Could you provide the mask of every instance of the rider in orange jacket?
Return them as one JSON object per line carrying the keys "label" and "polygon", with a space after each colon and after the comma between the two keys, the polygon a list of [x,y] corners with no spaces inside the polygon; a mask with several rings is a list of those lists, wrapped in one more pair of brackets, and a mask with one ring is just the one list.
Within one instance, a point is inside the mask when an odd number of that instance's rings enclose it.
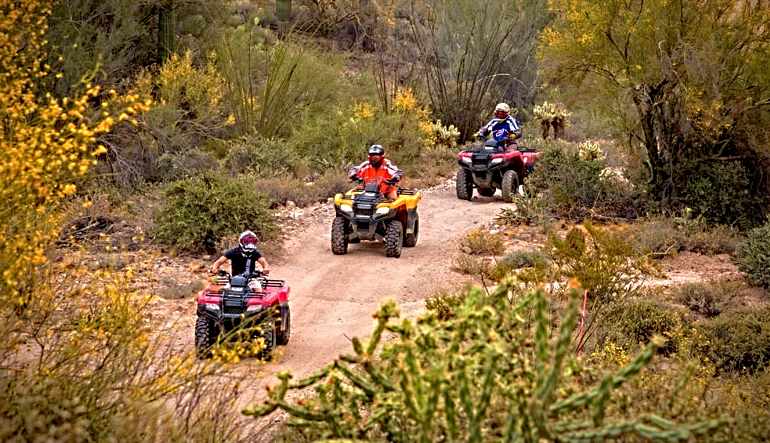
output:
{"label": "rider in orange jacket", "polygon": [[357,181],[365,183],[372,181],[377,181],[380,186],[380,190],[388,199],[395,200],[397,197],[397,184],[403,176],[403,172],[387,159],[385,159],[385,153],[384,148],[380,145],[372,145],[368,150],[368,160],[351,169],[349,176],[351,180]]}

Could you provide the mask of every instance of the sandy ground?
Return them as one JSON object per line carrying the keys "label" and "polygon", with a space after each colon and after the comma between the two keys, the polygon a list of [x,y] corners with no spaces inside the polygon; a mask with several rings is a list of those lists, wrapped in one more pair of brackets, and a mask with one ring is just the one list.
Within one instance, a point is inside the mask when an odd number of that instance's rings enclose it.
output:
{"label": "sandy ground", "polygon": [[[264,395],[264,387],[275,382],[273,375],[282,370],[288,370],[298,377],[307,375],[329,363],[341,353],[351,351],[350,338],[367,336],[374,323],[372,315],[384,300],[391,298],[398,302],[402,315],[413,315],[424,309],[424,299],[439,289],[452,287],[469,279],[450,270],[452,258],[458,253],[457,243],[469,229],[491,223],[504,203],[499,197],[487,198],[476,196],[473,202],[457,200],[453,184],[424,191],[419,208],[421,230],[418,246],[404,249],[400,259],[386,258],[382,243],[366,242],[350,246],[348,255],[334,256],[330,249],[330,227],[334,215],[331,210],[317,211],[314,216],[308,218],[296,235],[286,242],[284,254],[272,264],[271,278],[285,279],[291,287],[292,335],[288,346],[279,348],[273,363],[262,364],[250,358],[239,363],[238,371],[253,371],[256,376],[243,390],[239,404],[244,405]],[[195,300],[188,296],[183,298],[157,301],[160,315],[153,321],[163,323],[159,330],[173,341],[173,346],[181,352],[192,351],[194,346]],[[203,276],[203,261],[180,264],[183,260],[169,258],[162,268],[190,268]]]}

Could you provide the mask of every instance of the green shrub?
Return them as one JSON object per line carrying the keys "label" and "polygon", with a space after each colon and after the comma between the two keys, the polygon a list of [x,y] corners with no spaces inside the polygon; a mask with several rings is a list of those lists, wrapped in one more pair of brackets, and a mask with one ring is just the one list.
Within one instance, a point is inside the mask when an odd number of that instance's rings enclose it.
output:
{"label": "green shrub", "polygon": [[674,300],[689,308],[692,311],[707,317],[713,317],[719,315],[730,301],[736,297],[744,286],[741,282],[709,282],[707,283],[693,283],[675,287],[673,291]]}
{"label": "green shrub", "polygon": [[692,219],[685,217],[667,217],[660,216],[650,218],[631,227],[631,238],[640,253],[656,258],[662,258],[684,250],[710,255],[726,253],[731,254],[735,252],[739,241],[739,234],[732,228],[722,225],[709,225],[701,218]]}
{"label": "green shrub", "polygon": [[515,251],[505,256],[502,260],[497,261],[495,265],[490,272],[490,276],[498,282],[514,271],[523,268],[537,268],[542,269],[548,266],[548,259],[546,255],[539,251]]}
{"label": "green shrub", "polygon": [[546,202],[544,198],[540,196],[526,196],[514,195],[511,207],[504,207],[496,217],[496,221],[501,224],[509,226],[530,225],[536,224],[539,225],[546,225],[552,218]]}
{"label": "green shrub", "polygon": [[[577,322],[576,303],[571,303],[560,319],[558,328],[553,330],[548,301],[541,291],[525,294],[510,300],[509,294],[521,292],[516,284],[504,284],[488,295],[478,288],[467,292],[464,303],[451,319],[441,321],[432,311],[416,320],[398,319],[398,310],[394,302],[385,303],[375,315],[377,323],[368,341],[352,340],[353,353],[345,355],[306,379],[292,381],[289,372],[279,374],[280,383],[271,390],[267,400],[244,411],[247,415],[262,417],[280,409],[289,414],[290,422],[306,437],[316,440],[329,438],[400,442],[425,441],[590,441],[611,438],[635,438],[657,441],[670,440],[672,435],[683,435],[678,440],[697,437],[718,427],[720,423],[710,421],[689,425],[677,425],[663,418],[637,414],[628,417],[616,413],[614,391],[639,374],[652,358],[659,341],[655,340],[627,365],[605,376],[597,383],[586,383],[579,377],[580,367],[574,359],[571,337]],[[297,401],[287,399],[288,391],[314,387],[315,394]]]}
{"label": "green shrub", "polygon": [[[687,177],[687,184],[681,199],[683,204],[695,210],[696,214],[702,216],[711,223],[735,225],[745,228],[756,224],[761,218],[764,213],[763,200],[757,192],[757,187],[751,183],[759,177],[754,176],[742,161],[713,161],[711,162],[699,162],[684,172],[683,177]],[[750,165],[752,169],[756,169],[754,165]]]}
{"label": "green shrub", "polygon": [[529,191],[541,195],[546,205],[558,214],[566,217],[580,219],[595,214],[619,217],[635,217],[637,213],[631,185],[613,169],[609,169],[603,159],[583,159],[574,148],[550,147],[543,151],[533,173],[528,177],[527,184]]}
{"label": "green shrub", "polygon": [[234,175],[248,172],[260,177],[285,177],[289,175],[298,176],[308,169],[306,162],[295,151],[290,148],[285,140],[275,138],[267,139],[257,135],[251,135],[238,138],[227,142],[224,148],[226,152],[223,162],[224,168]]}
{"label": "green shrub", "polygon": [[729,312],[703,322],[697,327],[704,338],[696,343],[696,348],[703,356],[713,362],[719,370],[730,371],[742,371],[755,372],[764,370],[770,362],[770,307],[765,306],[755,309]]}
{"label": "green shrub", "polygon": [[500,233],[493,233],[483,228],[479,228],[471,231],[461,240],[460,247],[465,253],[475,255],[501,255],[505,249],[504,236]]}
{"label": "green shrub", "polygon": [[178,181],[171,184],[164,191],[166,199],[163,206],[155,217],[154,239],[160,243],[190,252],[205,251],[212,251],[224,236],[234,234],[247,229],[254,231],[263,240],[269,238],[276,232],[267,198],[257,192],[253,185],[241,179],[233,179],[212,174]]}
{"label": "green shrub", "polygon": [[462,274],[483,278],[487,278],[491,277],[493,266],[490,260],[484,258],[466,254],[458,254],[453,260],[451,269]]}
{"label": "green shrub", "polygon": [[428,311],[433,311],[440,320],[447,320],[454,317],[457,311],[459,311],[463,304],[466,297],[467,290],[465,291],[440,291],[432,295],[425,300],[425,306]]}
{"label": "green shrub", "polygon": [[770,220],[762,226],[754,229],[749,232],[745,241],[740,244],[737,251],[737,260],[739,269],[746,273],[748,279],[752,284],[766,288],[770,288]]}
{"label": "green shrub", "polygon": [[597,344],[601,346],[609,342],[619,345],[628,351],[634,350],[640,345],[646,344],[655,336],[659,335],[667,338],[667,342],[662,351],[668,353],[675,352],[678,347],[678,340],[679,334],[684,324],[681,313],[670,306],[663,305],[651,300],[634,298],[613,304],[609,306],[596,330],[596,336]]}

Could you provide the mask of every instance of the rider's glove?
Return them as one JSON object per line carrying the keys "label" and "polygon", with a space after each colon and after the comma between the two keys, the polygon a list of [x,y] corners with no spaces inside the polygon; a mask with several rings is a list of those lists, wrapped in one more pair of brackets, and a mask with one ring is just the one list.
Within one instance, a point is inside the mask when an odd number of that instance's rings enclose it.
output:
{"label": "rider's glove", "polygon": [[399,178],[397,177],[393,177],[391,178],[386,180],[385,183],[392,186],[397,184],[399,180]]}

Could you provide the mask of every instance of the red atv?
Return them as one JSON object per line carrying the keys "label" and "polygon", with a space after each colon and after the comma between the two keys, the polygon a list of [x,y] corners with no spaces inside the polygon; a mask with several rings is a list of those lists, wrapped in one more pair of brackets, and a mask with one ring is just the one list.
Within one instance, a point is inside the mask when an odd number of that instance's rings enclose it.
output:
{"label": "red atv", "polygon": [[509,202],[526,176],[531,172],[539,156],[537,150],[515,145],[507,145],[495,139],[490,139],[481,146],[477,146],[470,150],[461,151],[458,155],[459,170],[456,177],[456,194],[459,199],[472,200],[474,185],[478,190],[479,194],[486,197],[492,197],[497,189],[501,189],[503,199]]}
{"label": "red atv", "polygon": [[268,279],[259,270],[253,274],[232,276],[221,270],[211,281],[210,285],[199,292],[197,298],[197,318],[195,328],[195,344],[198,357],[203,358],[210,356],[210,349],[220,337],[227,338],[238,328],[249,328],[254,338],[263,337],[267,347],[260,353],[260,358],[269,359],[272,351],[276,345],[287,345],[290,337],[290,311],[288,301],[290,289],[284,280]]}

